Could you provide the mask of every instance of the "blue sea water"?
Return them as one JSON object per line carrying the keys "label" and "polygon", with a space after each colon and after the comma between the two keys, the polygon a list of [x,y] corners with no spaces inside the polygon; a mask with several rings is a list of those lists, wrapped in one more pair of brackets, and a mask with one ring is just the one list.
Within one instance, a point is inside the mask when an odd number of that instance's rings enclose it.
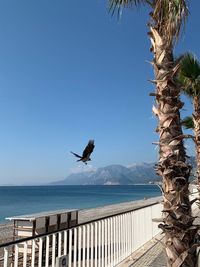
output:
{"label": "blue sea water", "polygon": [[32,214],[33,213],[52,210],[74,208],[80,209],[101,206],[123,202],[136,200],[153,197],[161,195],[160,189],[154,185],[128,185],[102,186],[97,186],[0,186],[0,222],[5,222],[5,218],[16,215]]}

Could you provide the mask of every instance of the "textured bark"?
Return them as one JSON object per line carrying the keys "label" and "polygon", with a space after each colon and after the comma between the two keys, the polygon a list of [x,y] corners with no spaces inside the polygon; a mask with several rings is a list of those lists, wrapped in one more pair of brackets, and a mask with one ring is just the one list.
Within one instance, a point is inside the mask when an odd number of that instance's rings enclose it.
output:
{"label": "textured bark", "polygon": [[153,107],[153,112],[158,118],[159,124],[156,131],[159,132],[159,161],[157,165],[157,173],[163,178],[164,216],[163,223],[159,225],[165,234],[165,241],[168,266],[173,267],[194,267],[196,264],[196,249],[194,243],[197,232],[197,228],[193,224],[194,219],[191,214],[191,206],[189,200],[189,195],[188,184],[190,172],[190,167],[186,162],[186,155],[183,140],[180,136],[183,136],[179,111],[183,105],[179,98],[180,90],[174,79],[177,70],[173,58],[173,44],[166,42],[165,37],[157,30],[155,18],[150,25],[150,37],[152,45],[151,51],[154,53],[153,65],[155,74],[155,80],[153,82],[156,86],[155,99],[156,97],[156,106]]}
{"label": "textured bark", "polygon": [[194,126],[195,140],[196,153],[197,171],[197,179],[198,189],[200,193],[200,96],[195,96],[193,99],[194,112],[193,115]]}

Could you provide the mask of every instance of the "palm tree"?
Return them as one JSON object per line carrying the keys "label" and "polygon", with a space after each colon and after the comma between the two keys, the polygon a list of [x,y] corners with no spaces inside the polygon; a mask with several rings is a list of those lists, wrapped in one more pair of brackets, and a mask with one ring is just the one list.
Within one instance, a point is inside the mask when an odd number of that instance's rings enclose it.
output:
{"label": "palm tree", "polygon": [[158,119],[158,124],[157,131],[159,134],[159,160],[157,164],[157,172],[162,178],[164,216],[163,223],[159,225],[165,234],[165,243],[168,265],[173,267],[184,266],[194,267],[197,260],[195,248],[194,246],[197,229],[193,224],[194,219],[191,214],[191,205],[189,199],[189,191],[188,187],[190,172],[190,166],[186,161],[186,154],[183,142],[183,135],[180,117],[180,109],[184,106],[180,99],[180,87],[175,78],[178,68],[177,62],[174,60],[173,53],[174,44],[178,39],[182,28],[188,15],[186,0],[108,0],[110,5],[110,10],[113,14],[116,10],[120,16],[123,8],[146,4],[150,7],[149,34],[150,40],[152,45],[150,50],[153,52],[153,59],[152,63],[154,70],[155,78],[152,82],[156,85],[155,93],[149,94],[155,97],[156,106],[153,106],[153,111]]}
{"label": "palm tree", "polygon": [[190,53],[187,53],[181,58],[180,63],[180,68],[178,72],[178,80],[181,84],[183,91],[186,95],[192,99],[193,105],[193,109],[194,111],[192,117],[188,117],[183,120],[182,124],[186,126],[186,127],[194,130],[194,139],[196,150],[197,172],[197,176],[198,188],[200,192],[200,63],[195,57],[195,56]]}

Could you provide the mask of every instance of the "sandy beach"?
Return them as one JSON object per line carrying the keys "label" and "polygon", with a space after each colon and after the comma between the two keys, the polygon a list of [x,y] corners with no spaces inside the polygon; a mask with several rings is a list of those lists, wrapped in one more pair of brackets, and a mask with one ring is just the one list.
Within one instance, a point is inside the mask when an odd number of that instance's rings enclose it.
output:
{"label": "sandy beach", "polygon": [[13,225],[12,223],[8,223],[6,224],[0,224],[0,244],[3,243],[7,242],[12,241],[13,235]]}

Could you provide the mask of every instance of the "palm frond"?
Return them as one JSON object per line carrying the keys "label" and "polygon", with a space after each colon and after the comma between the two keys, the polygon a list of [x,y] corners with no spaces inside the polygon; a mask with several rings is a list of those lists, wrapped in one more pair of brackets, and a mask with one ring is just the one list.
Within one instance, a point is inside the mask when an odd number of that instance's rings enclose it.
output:
{"label": "palm frond", "polygon": [[184,93],[191,97],[198,96],[200,95],[200,64],[194,55],[190,53],[185,53],[180,61],[180,67],[178,75],[178,81],[182,84]]}
{"label": "palm frond", "polygon": [[129,8],[134,6],[134,7],[147,4],[151,7],[153,11],[151,16],[158,27],[159,32],[166,36],[166,42],[171,42],[178,39],[182,28],[185,24],[188,14],[188,10],[186,2],[188,0],[131,0],[108,0],[109,6],[109,11],[112,15],[117,12],[118,18],[121,17],[122,12],[124,8]]}
{"label": "palm frond", "polygon": [[184,118],[181,122],[182,126],[186,129],[194,129],[194,122],[192,117],[190,116],[188,116]]}
{"label": "palm frond", "polygon": [[152,4],[150,3],[154,0],[109,0],[109,11],[113,16],[116,11],[119,19],[119,17],[121,17],[122,12],[124,8],[129,8],[135,6],[135,7],[139,6],[143,4]]}
{"label": "palm frond", "polygon": [[166,42],[170,43],[175,40],[176,41],[178,40],[181,30],[184,26],[188,15],[188,10],[186,2],[186,0],[155,0],[154,2],[155,4],[152,17],[155,21],[159,28],[158,30],[165,36],[166,36]]}

